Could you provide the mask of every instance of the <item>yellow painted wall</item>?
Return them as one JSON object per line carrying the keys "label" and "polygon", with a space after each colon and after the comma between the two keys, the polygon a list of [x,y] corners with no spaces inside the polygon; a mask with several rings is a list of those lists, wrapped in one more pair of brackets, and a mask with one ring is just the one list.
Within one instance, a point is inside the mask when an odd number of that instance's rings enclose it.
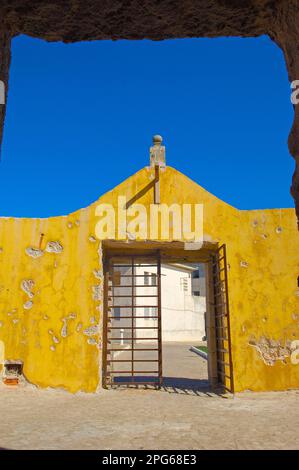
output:
{"label": "yellow painted wall", "polygon": [[[5,359],[24,361],[24,374],[28,381],[41,387],[60,387],[72,392],[82,391],[95,392],[101,381],[102,262],[101,242],[95,238],[95,227],[98,220],[94,212],[99,203],[112,203],[116,208],[118,195],[126,196],[128,201],[141,191],[141,196],[136,202],[148,205],[153,202],[153,189],[142,191],[153,179],[152,170],[144,168],[90,206],[67,216],[44,219],[24,219],[0,218],[0,340],[5,344]],[[280,390],[299,387],[299,365],[290,364],[290,342],[299,338],[299,289],[297,285],[299,242],[294,209],[240,211],[223,202],[171,167],[167,167],[161,174],[160,189],[162,203],[204,203],[204,234],[206,239],[226,243],[229,268],[229,290],[235,386],[235,390]]]}

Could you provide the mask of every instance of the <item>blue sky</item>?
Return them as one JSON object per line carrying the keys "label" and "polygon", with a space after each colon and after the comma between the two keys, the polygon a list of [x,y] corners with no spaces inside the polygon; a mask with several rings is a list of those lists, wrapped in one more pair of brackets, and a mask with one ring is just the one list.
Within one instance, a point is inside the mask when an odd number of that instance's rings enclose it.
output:
{"label": "blue sky", "polygon": [[103,41],[72,44],[50,43],[22,36],[14,38],[7,119],[0,171],[0,216],[43,217],[66,214],[88,205],[104,193],[148,163],[152,135],[158,133],[164,137],[168,164],[176,168],[225,201],[241,209],[294,207],[289,191],[294,162],[288,152],[287,140],[292,121],[293,112],[290,100],[290,89],[282,53],[267,37],[245,39],[235,38],[171,40],[161,42],[141,41]]}

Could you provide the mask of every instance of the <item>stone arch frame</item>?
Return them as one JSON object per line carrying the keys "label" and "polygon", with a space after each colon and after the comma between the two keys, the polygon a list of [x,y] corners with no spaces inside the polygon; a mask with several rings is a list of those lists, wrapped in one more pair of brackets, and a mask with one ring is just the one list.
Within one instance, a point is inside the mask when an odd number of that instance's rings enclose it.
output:
{"label": "stone arch frame", "polygon": [[[110,39],[126,39],[137,40],[144,39],[159,40],[175,38],[234,36],[249,37],[267,35],[283,50],[290,82],[299,78],[299,0],[161,0],[157,1],[143,0],[52,0],[49,4],[48,0],[2,0],[0,7],[1,24],[0,29],[0,78],[5,84],[7,98],[11,52],[11,39],[21,33],[48,41],[61,41],[68,43],[79,41]],[[295,202],[297,218],[299,222],[299,106],[294,106],[294,119],[288,142],[290,152],[296,163],[291,189],[291,193]],[[2,105],[0,109],[0,145],[2,141],[6,107]]]}

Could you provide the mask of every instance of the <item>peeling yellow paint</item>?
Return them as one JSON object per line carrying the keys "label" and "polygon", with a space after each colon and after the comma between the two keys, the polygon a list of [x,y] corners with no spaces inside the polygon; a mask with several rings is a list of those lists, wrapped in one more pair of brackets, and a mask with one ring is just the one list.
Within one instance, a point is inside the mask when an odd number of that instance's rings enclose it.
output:
{"label": "peeling yellow paint", "polygon": [[[100,383],[102,330],[102,259],[101,242],[94,237],[97,220],[95,209],[99,202],[112,204],[116,207],[119,196],[125,196],[128,202],[140,193],[138,201],[148,207],[153,201],[153,190],[142,191],[153,179],[152,169],[144,168],[111,191],[101,197],[97,202],[66,217],[55,217],[47,219],[28,219],[0,218],[0,340],[5,347],[5,359],[20,359],[24,365],[24,374],[28,381],[41,387],[60,387],[72,392],[82,391],[95,392]],[[235,390],[281,390],[299,387],[299,366],[295,352],[287,346],[288,353],[284,354],[285,347],[294,340],[299,340],[299,304],[297,278],[299,274],[298,256],[299,242],[294,209],[282,209],[241,211],[223,202],[171,167],[166,167],[160,175],[160,192],[161,204],[204,204],[204,239],[226,244],[229,267],[228,277]],[[269,364],[261,352],[260,338],[277,342],[263,347],[267,350],[276,348],[277,357],[284,357]],[[7,321],[8,312],[18,312],[17,322]],[[257,338],[255,346],[251,343],[253,337]],[[291,364],[292,353],[295,362]]]}

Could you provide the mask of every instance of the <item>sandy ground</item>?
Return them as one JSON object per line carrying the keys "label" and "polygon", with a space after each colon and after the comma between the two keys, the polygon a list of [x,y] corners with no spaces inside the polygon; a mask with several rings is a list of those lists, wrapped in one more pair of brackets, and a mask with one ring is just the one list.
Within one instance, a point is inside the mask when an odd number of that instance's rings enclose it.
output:
{"label": "sandy ground", "polygon": [[207,388],[206,361],[189,350],[189,345],[181,344],[164,346],[164,374],[167,378],[165,386],[160,390],[128,389],[104,390],[97,394],[88,394],[80,393],[72,395],[62,391],[40,390],[31,387],[19,388],[0,387],[0,448],[19,449],[217,449],[299,449],[299,391],[264,393],[243,393],[230,398],[223,398],[210,393]]}

